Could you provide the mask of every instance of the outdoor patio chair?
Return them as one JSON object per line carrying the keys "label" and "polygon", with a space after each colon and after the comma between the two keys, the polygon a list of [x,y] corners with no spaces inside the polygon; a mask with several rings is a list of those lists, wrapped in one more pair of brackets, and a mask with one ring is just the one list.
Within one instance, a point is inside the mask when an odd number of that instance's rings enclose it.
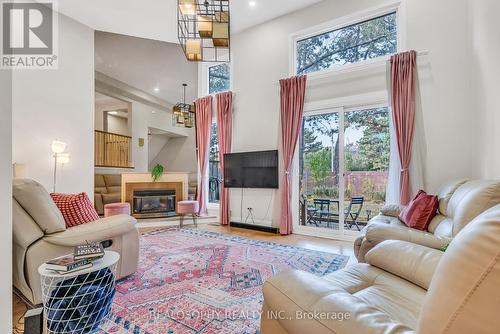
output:
{"label": "outdoor patio chair", "polygon": [[359,231],[361,231],[358,220],[360,214],[363,207],[364,201],[364,197],[352,197],[349,205],[346,211],[345,216],[345,223],[348,224],[348,228],[351,229],[351,228],[354,224]]}

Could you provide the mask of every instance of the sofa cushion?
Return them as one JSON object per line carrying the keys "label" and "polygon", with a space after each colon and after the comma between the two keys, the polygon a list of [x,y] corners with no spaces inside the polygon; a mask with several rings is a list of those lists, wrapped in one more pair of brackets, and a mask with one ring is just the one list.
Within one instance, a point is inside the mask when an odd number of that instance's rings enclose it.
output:
{"label": "sofa cushion", "polygon": [[[350,294],[359,301],[367,304],[376,309],[381,313],[388,315],[393,321],[402,323],[410,328],[415,329],[417,325],[421,306],[423,303],[426,291],[420,287],[397,276],[371,265],[359,263],[345,268],[323,277],[324,280],[329,282],[332,288],[340,288]],[[331,298],[335,298],[334,294]]]}
{"label": "sofa cushion", "polygon": [[483,333],[498,333],[500,326],[500,317],[498,317],[498,308],[500,304],[500,290],[497,285],[500,280],[500,257],[499,253],[500,227],[500,204],[481,214],[464,228],[453,240],[440,260],[423,305],[419,323],[419,333],[452,333],[456,334]]}
{"label": "sofa cushion", "polygon": [[438,206],[438,197],[433,195],[428,195],[424,190],[420,190],[415,197],[401,213],[400,218],[407,226],[418,230],[425,231],[427,230],[427,227],[432,219],[436,214]]}
{"label": "sofa cushion", "polygon": [[94,192],[97,193],[106,193],[107,191],[106,185],[105,183],[104,176],[101,174],[95,174],[94,177]]}
{"label": "sofa cushion", "polygon": [[107,194],[102,194],[103,204],[120,203],[121,201],[121,194],[119,193],[109,193]]}
{"label": "sofa cushion", "polygon": [[88,223],[100,219],[96,211],[86,193],[72,194],[60,194],[54,193],[50,194],[63,216],[67,227],[72,227]]}
{"label": "sofa cushion", "polygon": [[476,217],[488,209],[500,203],[500,180],[477,180],[467,182],[458,188],[450,200],[447,210],[448,215],[453,221],[453,230],[452,232],[454,236],[464,227]]}
{"label": "sofa cushion", "polygon": [[446,216],[447,214],[447,210],[448,204],[451,198],[457,189],[465,183],[468,181],[466,180],[461,180],[459,181],[454,181],[447,184],[442,187],[439,191],[437,195],[439,200],[439,207],[438,207],[440,214]]}
{"label": "sofa cushion", "polygon": [[44,187],[36,181],[28,179],[15,179],[13,182],[13,196],[21,206],[33,219],[45,234],[49,234],[64,231],[66,228],[63,215],[53,201],[51,197]]}
{"label": "sofa cushion", "polygon": [[116,186],[121,187],[121,175],[119,174],[104,174],[103,176],[107,187],[109,187]]}

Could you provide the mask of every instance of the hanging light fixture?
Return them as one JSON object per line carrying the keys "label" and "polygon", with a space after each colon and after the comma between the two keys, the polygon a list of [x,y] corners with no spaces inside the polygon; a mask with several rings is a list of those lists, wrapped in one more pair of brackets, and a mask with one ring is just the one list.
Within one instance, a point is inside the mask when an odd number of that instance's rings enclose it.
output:
{"label": "hanging light fixture", "polygon": [[187,84],[182,84],[183,88],[183,102],[176,104],[173,108],[173,124],[177,126],[183,126],[187,128],[191,128],[194,126],[195,104],[186,104],[186,90]]}
{"label": "hanging light fixture", "polygon": [[230,62],[230,9],[229,0],[178,0],[178,38],[188,61],[219,62]]}

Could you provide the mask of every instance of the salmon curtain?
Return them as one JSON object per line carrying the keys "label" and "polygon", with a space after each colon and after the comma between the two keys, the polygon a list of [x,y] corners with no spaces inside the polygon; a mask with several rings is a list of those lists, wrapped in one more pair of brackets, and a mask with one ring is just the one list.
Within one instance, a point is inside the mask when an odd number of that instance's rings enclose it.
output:
{"label": "salmon curtain", "polygon": [[406,205],[410,200],[410,173],[409,169],[412,157],[412,152],[415,122],[416,104],[416,96],[417,54],[415,50],[394,55],[391,58],[391,69],[390,73],[391,83],[391,97],[392,117],[396,138],[401,167],[400,174],[400,203]]}
{"label": "salmon curtain", "polygon": [[231,153],[232,141],[232,92],[225,92],[216,95],[217,107],[217,122],[219,149],[220,165],[222,173],[222,181],[220,191],[220,219],[221,225],[228,225],[230,222],[229,191],[229,190],[224,187],[224,154]]}
{"label": "salmon curtain", "polygon": [[283,236],[293,233],[293,223],[291,211],[291,198],[290,175],[295,151],[302,124],[302,119],[304,106],[305,92],[307,76],[299,76],[286,79],[280,80],[280,92],[281,106],[280,110],[281,124],[281,136],[284,174],[282,175],[281,186],[282,197],[281,199],[280,232]]}
{"label": "salmon curtain", "polygon": [[210,136],[212,120],[212,95],[195,100],[196,130],[196,139],[199,174],[197,199],[199,204],[199,215],[207,215],[208,213],[207,205],[208,199],[208,183],[207,179],[208,173],[209,156]]}

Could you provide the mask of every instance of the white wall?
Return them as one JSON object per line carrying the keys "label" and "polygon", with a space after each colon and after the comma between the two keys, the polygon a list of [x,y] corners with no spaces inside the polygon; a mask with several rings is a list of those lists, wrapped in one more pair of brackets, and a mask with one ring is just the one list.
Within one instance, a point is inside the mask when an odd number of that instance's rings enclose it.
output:
{"label": "white wall", "polygon": [[191,133],[188,137],[170,138],[168,141],[151,163],[152,166],[158,163],[163,164],[168,172],[187,172],[194,175],[197,171],[197,162],[195,142],[194,128],[190,129]]}
{"label": "white wall", "polygon": [[93,139],[94,117],[94,30],[62,15],[59,15],[59,68],[55,70],[34,70],[14,71],[13,77],[13,162],[26,164],[27,176],[40,182],[50,191],[52,187],[53,159],[50,146],[52,141],[56,139],[66,142],[68,146],[67,152],[72,156],[70,162],[59,170],[57,191],[71,193],[86,191],[92,199],[93,193],[93,171],[94,149]]}
{"label": "white wall", "polygon": [[12,113],[11,70],[0,70],[0,155],[2,158],[0,160],[0,212],[2,212],[2,233],[0,233],[0,266],[2,273],[0,280],[0,311],[0,333],[10,333],[12,330],[12,274],[11,275],[12,243],[12,185],[11,181],[12,177]]}
{"label": "white wall", "polygon": [[500,12],[500,2],[493,0],[470,0],[472,17],[472,53],[473,85],[476,95],[476,102],[471,109],[471,114],[480,115],[481,141],[479,146],[481,154],[481,174],[483,178],[500,178],[500,133],[499,129],[500,121],[500,86],[499,82],[500,74],[500,63],[499,59],[500,51],[500,22],[497,17]]}
{"label": "white wall", "polygon": [[107,132],[124,135],[129,135],[128,123],[128,119],[124,117],[117,116],[108,114],[107,117]]}
{"label": "white wall", "polygon": [[[471,111],[472,104],[470,83],[467,79],[470,73],[466,65],[471,60],[468,9],[467,0],[407,0],[403,14],[406,18],[405,31],[406,48],[429,52],[419,68],[420,86],[427,144],[426,187],[429,191],[436,191],[441,183],[457,178],[478,176],[477,166],[473,158],[477,144],[477,118]],[[233,62],[233,89],[235,93],[233,151],[278,149],[279,123],[279,79],[289,77],[289,40],[291,34],[309,27],[354,13],[392,2],[381,0],[363,0],[355,1],[327,0],[297,12],[278,18],[235,35],[232,42]],[[310,84],[307,89],[306,102],[337,98],[360,94],[367,94],[386,89],[386,78],[383,72],[367,75],[361,78]],[[274,226],[279,223],[278,193],[265,196],[259,191],[245,190],[243,210],[250,206],[254,207],[256,216],[268,221],[272,217]],[[232,191],[231,196],[233,216],[239,217],[239,191]],[[271,213],[266,214],[270,198],[274,198]]]}
{"label": "white wall", "polygon": [[[129,111],[130,104],[126,102],[109,97],[101,100],[96,99],[95,106],[95,130],[104,131],[104,114],[106,111],[125,110]],[[130,135],[131,131],[131,126],[129,126],[127,121],[127,130],[122,134],[126,135]],[[103,96],[101,95],[97,93],[97,95]]]}
{"label": "white wall", "polygon": [[154,166],[153,167],[153,163],[154,159],[157,157],[160,152],[168,142],[170,138],[168,135],[162,134],[153,134],[149,136],[148,141],[148,162],[150,171]]}

